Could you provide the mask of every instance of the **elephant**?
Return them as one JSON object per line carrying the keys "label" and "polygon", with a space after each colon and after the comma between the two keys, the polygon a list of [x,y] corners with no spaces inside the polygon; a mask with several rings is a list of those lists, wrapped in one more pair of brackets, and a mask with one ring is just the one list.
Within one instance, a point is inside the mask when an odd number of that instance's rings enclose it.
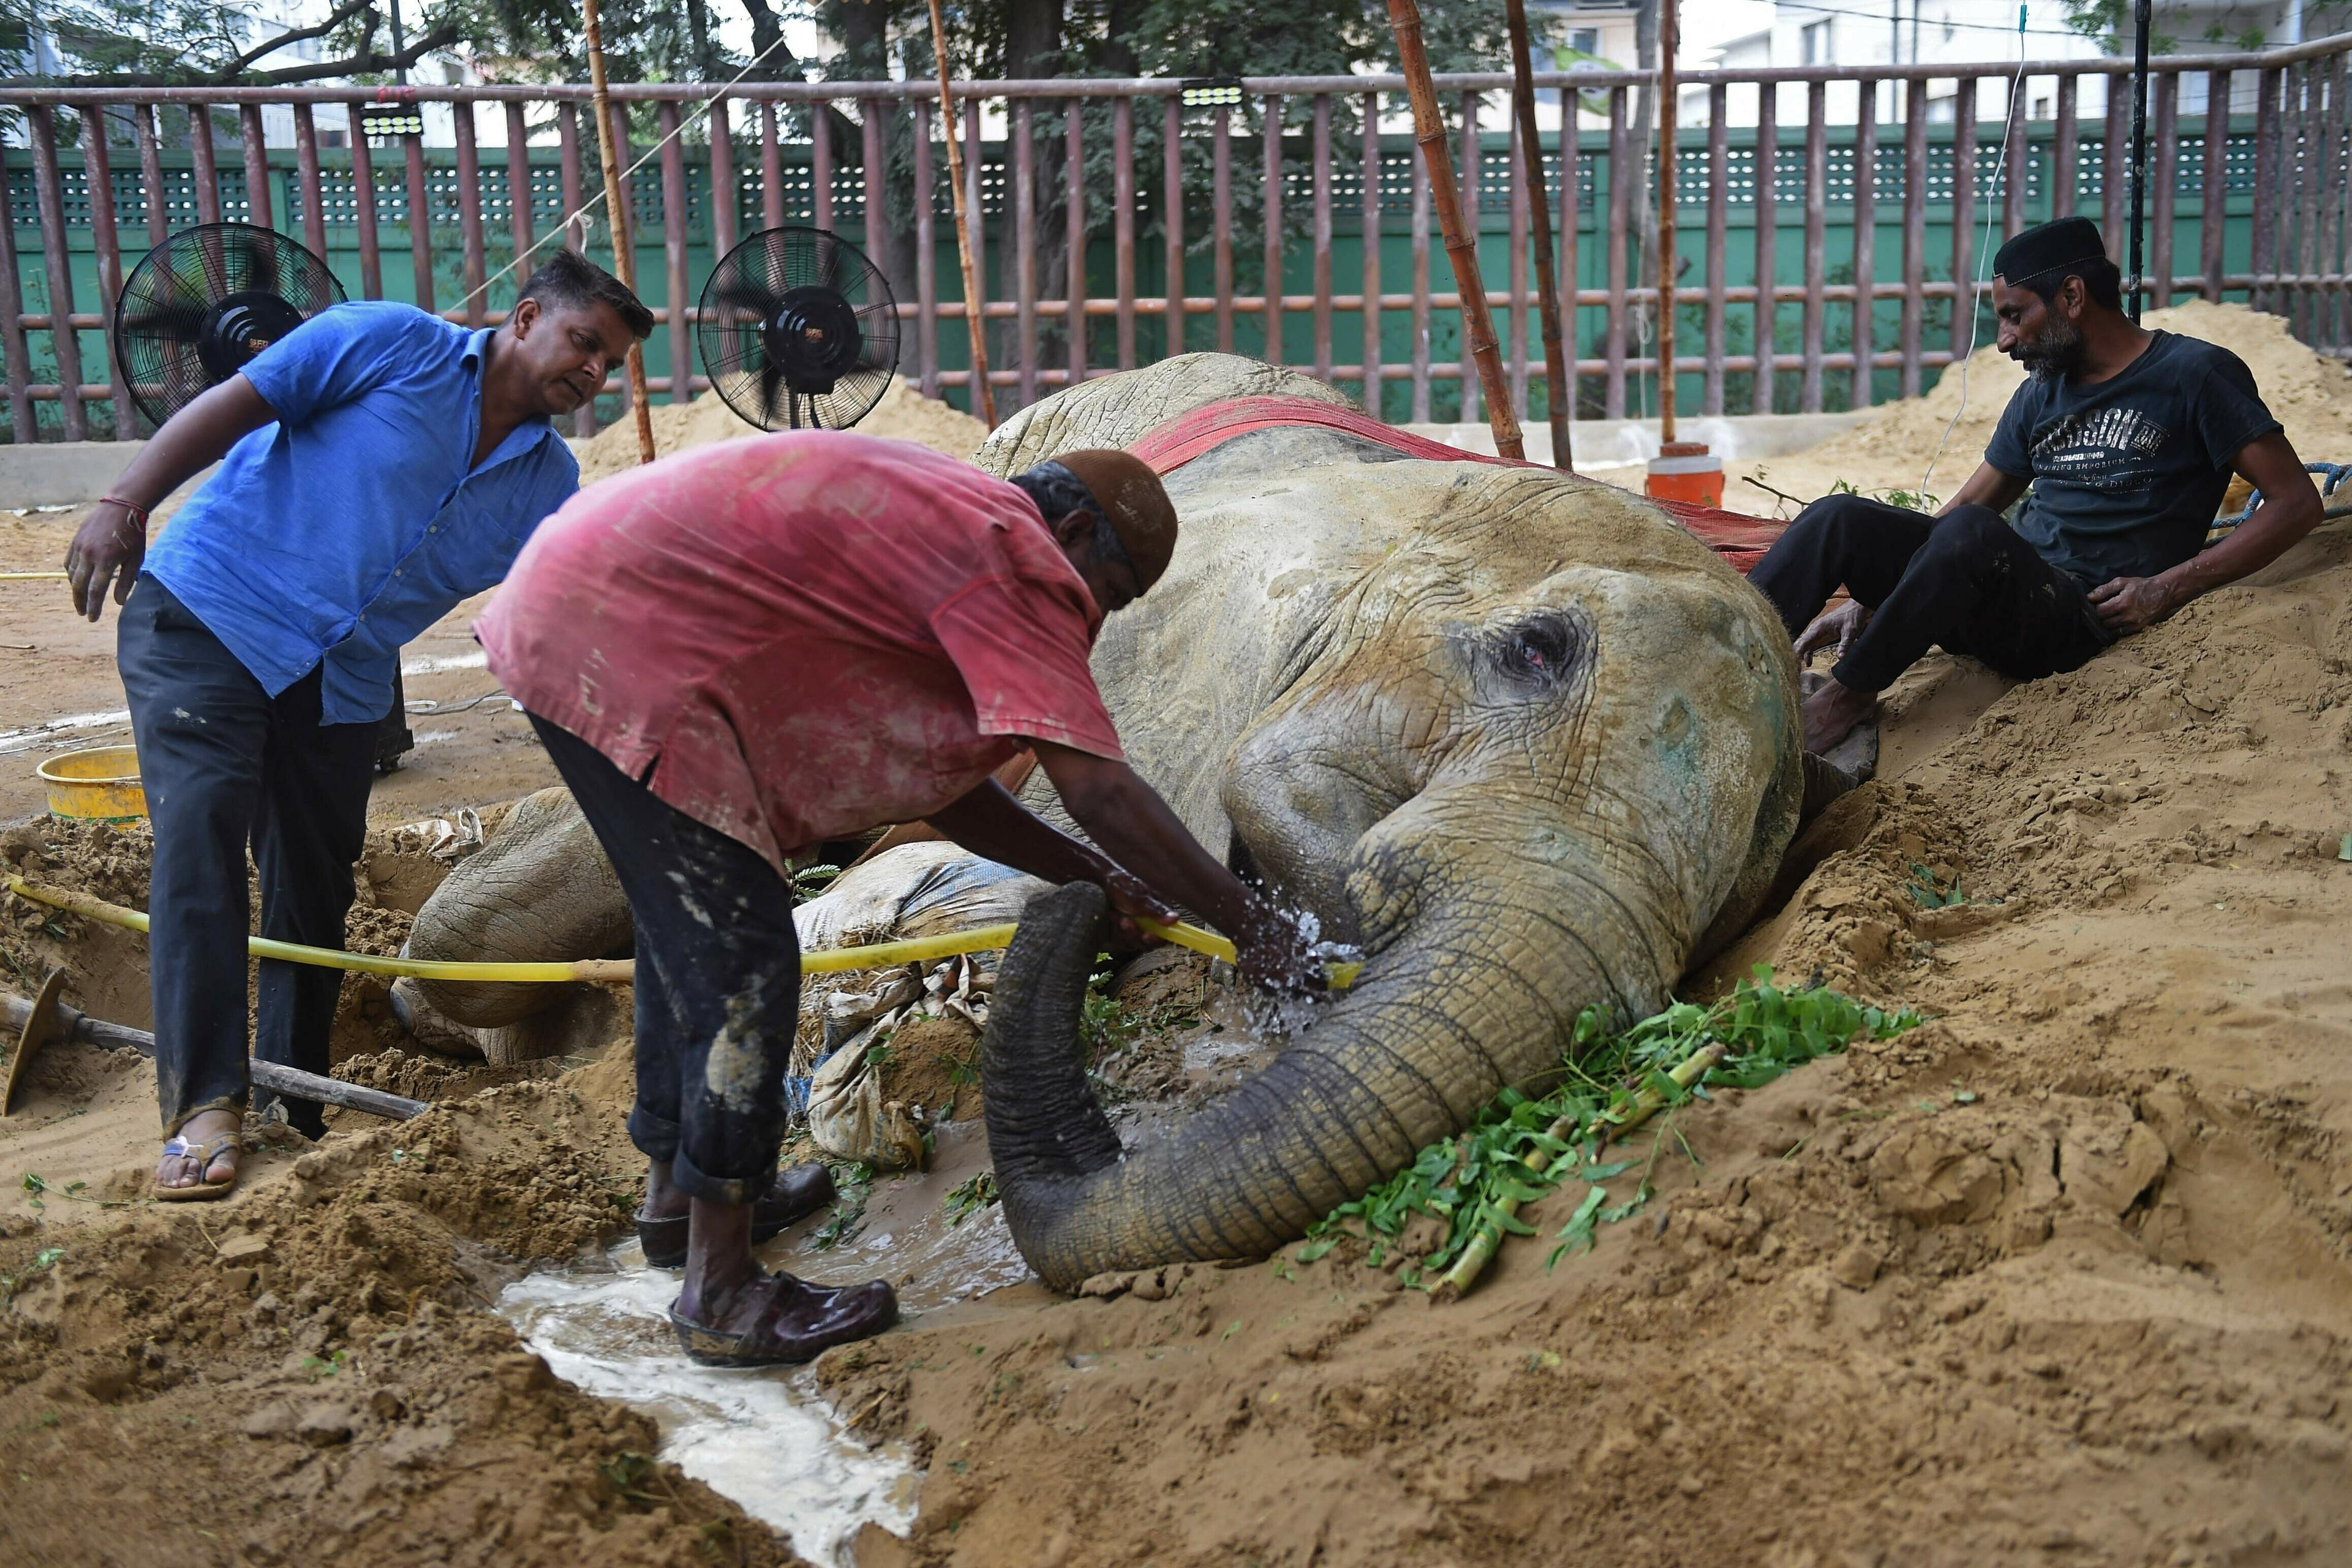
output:
{"label": "elephant", "polygon": [[[1738,934],[1759,910],[1796,828],[1804,791],[1794,657],[1776,615],[1756,589],[1657,510],[1627,493],[1544,469],[1401,458],[1376,443],[1322,428],[1275,427],[1233,437],[1167,477],[1182,528],[1171,570],[1145,600],[1105,624],[1093,663],[1135,767],[1164,792],[1195,835],[1365,955],[1360,983],[1320,1005],[1258,1072],[1154,1139],[1125,1150],[1093,1100],[1076,1044],[1079,1006],[1100,937],[1099,891],[1071,887],[1032,900],[1001,970],[981,1059],[996,1179],[1014,1239],[1046,1284],[1068,1291],[1098,1272],[1265,1255],[1466,1124],[1499,1090],[1551,1069],[1587,1006],[1625,1022],[1657,1010],[1686,967]],[[1007,473],[1075,447],[1129,445],[1192,400],[1265,391],[1330,397],[1319,384],[1223,356],[1194,355],[1075,387],[1015,416],[981,448],[981,466]]]}
{"label": "elephant", "polygon": [[[1065,887],[1032,900],[1001,970],[982,1052],[989,1138],[1008,1223],[1031,1267],[1063,1291],[1102,1271],[1265,1255],[1466,1124],[1499,1090],[1552,1069],[1587,1008],[1626,1022],[1658,1009],[1687,967],[1737,936],[1759,910],[1797,826],[1805,791],[1795,660],[1777,616],[1758,591],[1656,508],[1628,493],[1545,468],[1412,458],[1346,430],[1294,424],[1236,434],[1166,476],[1181,529],[1172,564],[1149,595],[1104,624],[1092,665],[1131,762],[1202,842],[1364,957],[1359,983],[1318,1004],[1257,1072],[1139,1146],[1125,1150],[1090,1096],[1077,1047],[1078,1009],[1103,923],[1098,890]],[[1230,355],[1190,354],[1072,386],[1015,415],[987,439],[974,460],[1002,475],[1080,447],[1129,447],[1169,418],[1237,396],[1279,395],[1345,405],[1344,396],[1304,376]],[[1023,797],[1066,825],[1040,773]]]}

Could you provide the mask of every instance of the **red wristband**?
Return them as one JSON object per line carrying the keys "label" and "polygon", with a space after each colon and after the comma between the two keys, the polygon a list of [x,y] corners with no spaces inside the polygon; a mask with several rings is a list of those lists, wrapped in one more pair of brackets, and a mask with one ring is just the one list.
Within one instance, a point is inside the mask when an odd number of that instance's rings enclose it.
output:
{"label": "red wristband", "polygon": [[142,532],[148,529],[150,521],[150,509],[138,506],[126,500],[110,495],[102,498],[100,504],[114,504],[121,507],[132,516]]}

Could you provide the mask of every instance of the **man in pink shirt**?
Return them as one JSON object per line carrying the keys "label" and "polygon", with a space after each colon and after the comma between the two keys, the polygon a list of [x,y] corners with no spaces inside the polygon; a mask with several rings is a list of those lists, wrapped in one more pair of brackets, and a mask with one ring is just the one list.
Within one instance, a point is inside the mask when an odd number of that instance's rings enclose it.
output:
{"label": "man in pink shirt", "polygon": [[[1075,451],[1006,481],[914,445],[837,432],[749,437],[686,452],[585,490],[536,531],[478,630],[493,670],[527,711],[613,863],[635,920],[637,1099],[630,1131],[650,1163],[646,1215],[688,1215],[684,1284],[671,1318],[687,1353],[714,1365],[800,1361],[895,1321],[895,1296],[885,1281],[831,1290],[761,1270],[753,1256],[755,1205],[770,1196],[787,1114],[783,1083],[798,1012],[799,960],[786,868],[794,851],[887,823],[924,821],[971,851],[1055,882],[1097,880],[1123,916],[1193,909],[1236,940],[1244,974],[1263,984],[1306,984],[1314,956],[1297,927],[1196,843],[1165,803],[1128,767],[1087,661],[1101,619],[1148,592],[1172,556],[1178,521],[1156,474],[1123,451]],[[1064,834],[1023,808],[991,773],[1024,746],[1032,750],[1091,844]]]}

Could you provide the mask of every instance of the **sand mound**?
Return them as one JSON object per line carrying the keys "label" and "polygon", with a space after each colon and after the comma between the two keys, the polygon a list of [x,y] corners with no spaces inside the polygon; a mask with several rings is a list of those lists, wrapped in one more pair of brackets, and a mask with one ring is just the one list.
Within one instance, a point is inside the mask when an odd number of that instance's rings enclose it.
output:
{"label": "sand mound", "polygon": [[2011,689],[1938,662],[1895,717],[1930,713],[1949,740],[1825,814],[1791,857],[1782,909],[1701,978],[1702,989],[1759,963],[1937,1015],[1924,1028],[1689,1111],[1610,1158],[1649,1158],[1659,1195],[1586,1256],[1544,1260],[1585,1189],[1576,1184],[1527,1211],[1539,1237],[1507,1247],[1493,1280],[1460,1305],[1438,1309],[1345,1246],[1317,1263],[1174,1270],[1166,1300],[1073,1302],[905,1331],[820,1367],[841,1406],[937,1454],[916,1531],[923,1560],[1555,1563],[1964,1565],[2033,1561],[2336,1563],[2352,1544],[2352,1505],[2305,1493],[2352,1453],[2352,1412],[2339,1397],[2352,1336],[2352,992],[2341,980],[2352,868],[2335,858],[2352,816],[2342,759],[2352,745],[2352,528],[2331,524],[2253,583],[2218,592],[2069,677]]}
{"label": "sand mound", "polygon": [[[1839,479],[1867,493],[1918,489],[1927,467],[1956,415],[1959,416],[1927,489],[1946,498],[1974,470],[2011,395],[2024,379],[2024,371],[1988,343],[1967,360],[1964,409],[1962,366],[1947,367],[1935,385],[1922,396],[1886,405],[1872,420],[1798,455],[1729,467],[1727,505],[1764,515],[1774,512],[1775,498],[1738,479],[1748,474],[1804,500],[1826,493]],[[2352,369],[2316,353],[2289,334],[2284,318],[2238,306],[2197,300],[2145,314],[2143,324],[2226,347],[2248,363],[2264,399],[2305,461],[2352,462]]]}
{"label": "sand mound", "polygon": [[[902,378],[895,377],[877,405],[856,427],[858,433],[911,441],[955,458],[970,459],[987,433],[984,424],[942,402],[925,397]],[[666,455],[714,441],[759,433],[758,427],[742,420],[715,392],[707,392],[688,405],[656,402],[651,410],[656,453]],[[633,415],[605,428],[576,448],[583,486],[636,466],[639,458]]]}
{"label": "sand mound", "polygon": [[[1824,814],[1794,850],[1775,911],[1694,984],[1702,993],[1757,962],[1935,1016],[1915,1032],[1673,1113],[1612,1157],[1645,1160],[1656,1194],[1586,1253],[1545,1262],[1583,1186],[1545,1198],[1479,1291],[1441,1309],[1347,1245],[1315,1262],[1171,1270],[1152,1300],[1054,1301],[1030,1285],[937,1310],[816,1368],[837,1409],[867,1436],[903,1438],[928,1464],[914,1540],[874,1563],[1733,1563],[1772,1568],[2053,1563],[2336,1564],[2352,1559],[2352,1006],[2342,934],[2352,926],[2352,525],[2331,523],[2253,581],[2214,593],[2071,675],[2016,688],[1939,656],[1893,693],[1885,776]],[[397,1129],[347,1122],[314,1150],[278,1136],[227,1206],[184,1211],[100,1209],[152,1158],[152,1078],[142,1063],[72,1048],[53,1052],[32,1111],[1,1125],[0,1530],[18,1557],[79,1563],[94,1516],[122,1561],[775,1562],[772,1538],[645,1453],[650,1424],[555,1384],[478,1305],[520,1258],[556,1258],[619,1232],[643,1168],[621,1134],[626,1058],[467,1100]],[[48,826],[0,842],[10,862],[138,903],[145,889],[139,842]],[[10,908],[0,953],[136,973],[132,940]],[[378,1049],[344,1070],[424,1092],[463,1092],[464,1071]],[[908,1040],[907,1060],[963,1100],[961,1026]],[[1174,1087],[1183,1053],[1137,1043],[1096,1064],[1114,1090],[1141,1065]],[[1131,1012],[1192,1007],[1193,976],[1179,970],[1122,992]],[[79,1168],[64,1152],[112,1127],[114,1153]],[[18,1183],[30,1171],[58,1178],[40,1211]]]}
{"label": "sand mound", "polygon": [[[222,1205],[152,1210],[58,1241],[45,1226],[0,1219],[0,1514],[13,1563],[455,1563],[775,1564],[796,1562],[770,1531],[651,1454],[660,1442],[652,1420],[562,1384],[484,1305],[525,1259],[565,1257],[621,1229],[635,1201],[637,1160],[598,1096],[522,1086],[305,1153],[274,1179]],[[89,1531],[103,1513],[102,1550]]]}

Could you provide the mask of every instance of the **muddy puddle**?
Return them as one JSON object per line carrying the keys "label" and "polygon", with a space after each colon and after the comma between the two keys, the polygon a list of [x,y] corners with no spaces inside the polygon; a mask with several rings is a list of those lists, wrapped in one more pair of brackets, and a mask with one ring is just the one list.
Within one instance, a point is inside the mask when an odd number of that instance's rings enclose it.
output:
{"label": "muddy puddle", "polygon": [[[807,1368],[748,1371],[697,1367],[680,1353],[666,1314],[678,1289],[677,1274],[648,1268],[634,1238],[597,1260],[533,1272],[504,1290],[496,1307],[559,1376],[590,1393],[622,1401],[654,1417],[664,1434],[661,1455],[789,1537],[796,1552],[828,1568],[851,1568],[849,1544],[868,1521],[902,1536],[912,1524],[920,1474],[898,1445],[872,1449],[850,1434]],[[985,1138],[977,1122],[943,1127],[930,1171],[880,1179],[867,1188],[856,1216],[825,1237],[830,1215],[818,1215],[760,1249],[764,1263],[823,1284],[887,1277],[899,1291],[903,1318],[911,1321],[1031,1279],[996,1206],[950,1220],[946,1195],[988,1165]]]}

